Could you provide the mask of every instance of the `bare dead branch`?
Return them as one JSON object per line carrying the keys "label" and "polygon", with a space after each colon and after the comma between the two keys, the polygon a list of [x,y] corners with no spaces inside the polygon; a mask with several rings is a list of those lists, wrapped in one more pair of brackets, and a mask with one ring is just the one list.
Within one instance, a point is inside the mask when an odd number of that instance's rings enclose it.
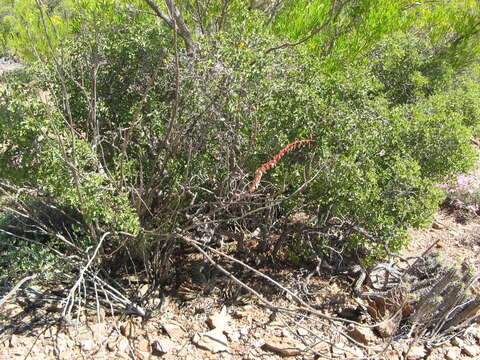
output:
{"label": "bare dead branch", "polygon": [[[244,288],[258,298],[264,305],[273,310],[280,310],[288,312],[293,312],[304,311],[315,315],[323,319],[331,321],[342,322],[353,324],[364,327],[370,327],[351,320],[330,316],[314,309],[298,296],[290,290],[279,283],[267,275],[243,262],[235,258],[221,252],[199,241],[194,240],[182,235],[177,235],[178,238],[186,242],[191,244],[215,266],[222,272],[232,279],[236,283]],[[243,267],[265,279],[281,290],[290,295],[300,307],[299,308],[291,309],[281,308],[274,305],[267,300],[263,298],[263,296],[251,288],[235,277],[211,258],[202,247],[208,248],[208,250],[239,264]]]}
{"label": "bare dead branch", "polygon": [[8,299],[16,294],[16,293],[25,282],[32,280],[38,277],[39,273],[25,277],[19,281],[17,283],[5,296],[0,299],[0,309],[5,304]]}

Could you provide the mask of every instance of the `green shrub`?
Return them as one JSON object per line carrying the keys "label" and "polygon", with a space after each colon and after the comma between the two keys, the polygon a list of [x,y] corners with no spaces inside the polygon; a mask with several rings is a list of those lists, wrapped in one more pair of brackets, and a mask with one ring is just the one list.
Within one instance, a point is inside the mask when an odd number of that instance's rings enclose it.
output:
{"label": "green shrub", "polygon": [[[12,74],[7,85],[0,93],[3,105],[0,109],[0,120],[1,124],[0,141],[3,147],[0,156],[0,164],[2,171],[2,178],[5,182],[21,187],[36,189],[49,199],[55,199],[56,205],[70,207],[80,211],[86,226],[94,222],[106,230],[138,233],[138,220],[131,208],[128,199],[117,192],[111,178],[100,172],[98,158],[87,141],[69,128],[68,123],[52,99],[52,104],[42,101],[38,91],[44,87],[44,82],[17,79]],[[32,197],[28,192],[18,198],[27,203],[34,201],[39,195]],[[90,242],[83,239],[86,244]],[[90,237],[95,235],[90,232]]]}
{"label": "green shrub", "polygon": [[[197,37],[198,51],[188,55],[179,41],[173,46],[171,32],[144,16],[119,12],[113,22],[98,23],[87,16],[82,29],[50,55],[60,60],[32,69],[30,76],[9,82],[2,94],[0,152],[2,176],[9,183],[38,190],[59,206],[73,209],[81,215],[83,238],[77,238],[83,247],[94,245],[104,231],[128,232],[137,237],[126,244],[136,261],[145,261],[146,253],[155,258],[160,239],[171,239],[177,231],[196,230],[200,235],[231,222],[252,230],[262,224],[280,232],[278,219],[303,210],[330,226],[333,219],[359,226],[380,241],[343,227],[340,246],[368,248],[370,257],[385,255],[384,243],[393,251],[405,244],[409,227],[425,224],[444,195],[434,184],[472,165],[476,157],[469,143],[478,119],[477,85],[466,77],[459,88],[453,80],[461,68],[440,57],[432,59],[431,46],[420,36],[398,36],[376,45],[363,62],[350,62],[337,69],[313,56],[310,48],[288,47],[277,52],[268,50],[283,38],[264,29],[266,17],[243,9],[237,15],[243,22],[233,22],[224,30]],[[315,142],[283,157],[277,167],[266,172],[254,196],[237,197],[246,190],[257,168],[290,142],[311,137]],[[39,89],[49,94],[47,102],[38,100]],[[317,241],[323,245],[332,237],[319,237]],[[365,10],[369,20],[374,8]],[[306,189],[296,192],[307,181]]]}

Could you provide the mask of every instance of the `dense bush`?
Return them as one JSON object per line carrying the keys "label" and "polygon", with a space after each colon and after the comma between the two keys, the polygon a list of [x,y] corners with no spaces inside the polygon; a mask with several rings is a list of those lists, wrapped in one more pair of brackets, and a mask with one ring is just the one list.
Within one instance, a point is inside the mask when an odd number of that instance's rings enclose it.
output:
{"label": "dense bush", "polygon": [[[235,3],[235,21],[221,23],[199,22],[198,27],[211,27],[207,37],[196,33],[196,52],[184,48],[181,36],[174,36],[168,27],[139,12],[117,11],[114,21],[93,21],[87,14],[81,23],[83,32],[71,32],[60,49],[50,48],[52,61],[33,65],[23,77],[11,78],[2,91],[0,154],[2,183],[30,190],[18,197],[28,218],[28,204],[38,201],[81,214],[73,230],[75,245],[83,250],[98,243],[101,235],[110,230],[117,235],[104,251],[125,245],[134,261],[147,261],[158,246],[182,231],[196,231],[197,235],[210,234],[220,227],[238,226],[252,230],[263,225],[273,232],[282,230],[280,219],[303,210],[312,216],[312,222],[327,228],[339,222],[348,225],[337,239],[350,249],[368,248],[372,257],[384,255],[384,244],[394,251],[406,242],[408,228],[426,223],[444,196],[435,184],[471,167],[477,157],[469,142],[480,125],[478,71],[446,60],[444,51],[437,52],[422,34],[399,34],[367,46],[365,61],[355,61],[356,55],[339,67],[315,54],[315,47],[289,46],[273,52],[271,47],[284,39],[279,26],[272,32],[265,15]],[[252,195],[242,197],[258,167],[291,141],[313,137],[314,142],[282,158],[277,167],[266,172],[258,190]],[[7,197],[1,199],[8,212],[20,206]],[[316,235],[319,245],[334,241],[331,236]],[[376,7],[359,8],[371,20]],[[365,233],[352,231],[352,226],[363,229]],[[52,229],[39,220],[39,226]],[[304,247],[295,248],[305,255]]]}

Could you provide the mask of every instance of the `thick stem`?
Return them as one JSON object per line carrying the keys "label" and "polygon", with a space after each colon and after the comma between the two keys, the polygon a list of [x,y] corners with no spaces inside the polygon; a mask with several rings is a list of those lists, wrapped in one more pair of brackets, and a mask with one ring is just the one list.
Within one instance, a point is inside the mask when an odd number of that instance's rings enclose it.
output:
{"label": "thick stem", "polygon": [[171,15],[166,14],[165,12],[161,10],[157,4],[152,0],[145,0],[146,2],[155,13],[159,17],[174,31],[177,32],[184,41],[188,54],[193,55],[196,51],[196,43],[195,43],[180,11],[175,4],[173,0],[164,0],[167,6]]}

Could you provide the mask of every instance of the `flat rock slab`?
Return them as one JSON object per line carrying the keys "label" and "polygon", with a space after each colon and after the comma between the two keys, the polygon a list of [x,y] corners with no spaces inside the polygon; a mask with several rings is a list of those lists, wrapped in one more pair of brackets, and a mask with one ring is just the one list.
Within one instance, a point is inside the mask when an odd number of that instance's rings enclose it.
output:
{"label": "flat rock slab", "polygon": [[261,347],[262,350],[267,351],[273,353],[282,357],[288,357],[299,356],[303,352],[302,347],[300,343],[292,339],[286,338],[274,338],[266,341]]}
{"label": "flat rock slab", "polygon": [[192,341],[195,345],[199,347],[214,353],[228,351],[228,341],[226,337],[220,329],[214,329],[202,334],[195,334]]}

